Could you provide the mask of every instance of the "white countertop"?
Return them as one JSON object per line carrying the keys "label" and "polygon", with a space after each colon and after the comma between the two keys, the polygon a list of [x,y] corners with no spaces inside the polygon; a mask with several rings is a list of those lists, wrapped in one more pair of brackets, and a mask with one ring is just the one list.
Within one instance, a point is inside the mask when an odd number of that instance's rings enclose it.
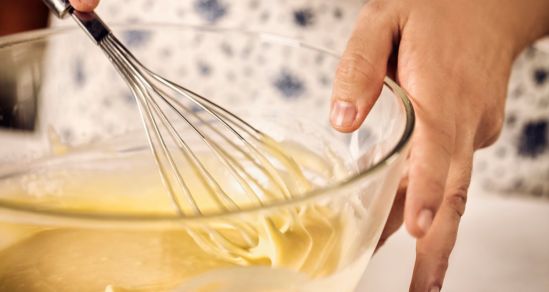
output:
{"label": "white countertop", "polygon": [[[484,291],[512,292],[549,291],[549,200],[538,200],[521,196],[510,196],[504,197],[484,193],[473,186],[469,194],[467,209],[461,222],[458,240],[450,260],[450,264],[442,291],[465,291],[469,292]],[[413,239],[401,228],[373,258],[356,292],[365,292],[369,291],[382,292],[408,291],[414,260],[415,245]]]}

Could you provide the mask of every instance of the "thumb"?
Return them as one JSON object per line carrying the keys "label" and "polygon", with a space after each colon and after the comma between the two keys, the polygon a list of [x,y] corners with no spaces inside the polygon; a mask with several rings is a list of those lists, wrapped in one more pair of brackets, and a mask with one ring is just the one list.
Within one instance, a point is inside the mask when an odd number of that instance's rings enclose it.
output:
{"label": "thumb", "polygon": [[99,0],[70,0],[70,3],[76,10],[84,12],[90,12],[94,10],[98,5],[99,4]]}
{"label": "thumb", "polygon": [[380,5],[380,1],[371,1],[362,8],[355,28],[348,42],[337,69],[333,88],[330,117],[331,124],[336,129],[343,132],[351,132],[359,127],[374,104],[381,91],[387,70],[387,63],[393,47],[393,36],[398,26],[396,14]]}

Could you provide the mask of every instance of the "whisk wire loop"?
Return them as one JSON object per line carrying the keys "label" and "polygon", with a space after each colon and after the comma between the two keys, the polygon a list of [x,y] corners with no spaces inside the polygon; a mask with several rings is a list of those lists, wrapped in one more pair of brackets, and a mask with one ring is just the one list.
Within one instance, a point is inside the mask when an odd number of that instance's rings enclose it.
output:
{"label": "whisk wire loop", "polygon": [[[59,17],[69,13],[103,51],[128,85],[136,99],[148,141],[163,181],[170,195],[178,215],[182,217],[202,215],[212,210],[221,211],[237,210],[250,205],[263,205],[273,200],[289,199],[297,194],[291,192],[283,176],[290,176],[305,192],[310,187],[298,164],[280,148],[272,139],[238,116],[209,99],[185,87],[179,85],[155,73],[142,64],[114,35],[95,13],[86,13],[75,11],[66,0],[45,0]],[[219,229],[207,225],[200,228],[183,227],[199,246],[213,254],[217,254],[234,263],[245,263],[254,257],[251,250],[259,244],[257,231],[251,223],[229,218]],[[283,225],[299,228],[297,210],[288,208],[290,221]],[[201,141],[209,153],[203,156],[200,148],[190,139],[191,135]],[[274,230],[278,228],[272,218],[261,218],[261,222]],[[218,163],[207,163],[210,156]],[[181,132],[179,126],[192,131]],[[242,192],[247,199],[239,198]],[[227,180],[227,174],[235,180]]]}

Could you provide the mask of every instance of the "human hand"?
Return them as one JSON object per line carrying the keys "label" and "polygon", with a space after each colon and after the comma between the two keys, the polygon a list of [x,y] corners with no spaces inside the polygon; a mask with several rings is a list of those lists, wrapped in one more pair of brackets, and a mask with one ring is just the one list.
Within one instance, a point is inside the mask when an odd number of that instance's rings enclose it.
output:
{"label": "human hand", "polygon": [[88,12],[92,11],[98,6],[99,2],[99,0],[70,0],[70,3],[72,7],[79,11]]}
{"label": "human hand", "polygon": [[334,128],[344,132],[351,132],[360,126],[379,95],[385,74],[393,76],[410,95],[416,112],[416,125],[410,158],[410,167],[406,178],[402,183],[381,239],[381,244],[404,222],[409,232],[417,238],[416,259],[410,291],[440,291],[448,264],[448,260],[456,239],[460,219],[464,212],[472,166],[473,151],[490,145],[497,139],[502,125],[507,84],[513,59],[526,45],[549,31],[549,1],[541,0],[513,1],[483,0],[443,1],[413,0],[371,0],[362,9],[337,71],[333,89],[331,121]]}

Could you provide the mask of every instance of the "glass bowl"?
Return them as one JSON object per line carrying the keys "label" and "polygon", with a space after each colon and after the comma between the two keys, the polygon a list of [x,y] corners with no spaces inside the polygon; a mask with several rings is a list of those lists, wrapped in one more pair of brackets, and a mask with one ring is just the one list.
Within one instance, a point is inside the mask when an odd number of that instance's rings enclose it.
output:
{"label": "glass bowl", "polygon": [[[199,216],[180,217],[168,198],[149,152],[134,98],[105,57],[77,28],[48,29],[0,38],[0,141],[0,291],[353,291],[372,255],[390,210],[405,164],[414,123],[413,109],[405,93],[388,77],[378,101],[360,129],[348,135],[334,131],[327,122],[332,80],[338,61],[336,54],[276,35],[248,31],[178,25],[132,25],[114,26],[114,31],[136,56],[154,71],[217,102],[285,145],[301,145],[321,164],[327,180],[310,191],[294,198],[261,206]],[[206,230],[220,230],[229,239],[243,224],[258,236],[250,244],[238,242],[247,255],[254,254],[254,261],[238,256],[218,256],[201,248],[193,234],[211,241],[213,237]],[[293,214],[291,221],[280,214]]]}

